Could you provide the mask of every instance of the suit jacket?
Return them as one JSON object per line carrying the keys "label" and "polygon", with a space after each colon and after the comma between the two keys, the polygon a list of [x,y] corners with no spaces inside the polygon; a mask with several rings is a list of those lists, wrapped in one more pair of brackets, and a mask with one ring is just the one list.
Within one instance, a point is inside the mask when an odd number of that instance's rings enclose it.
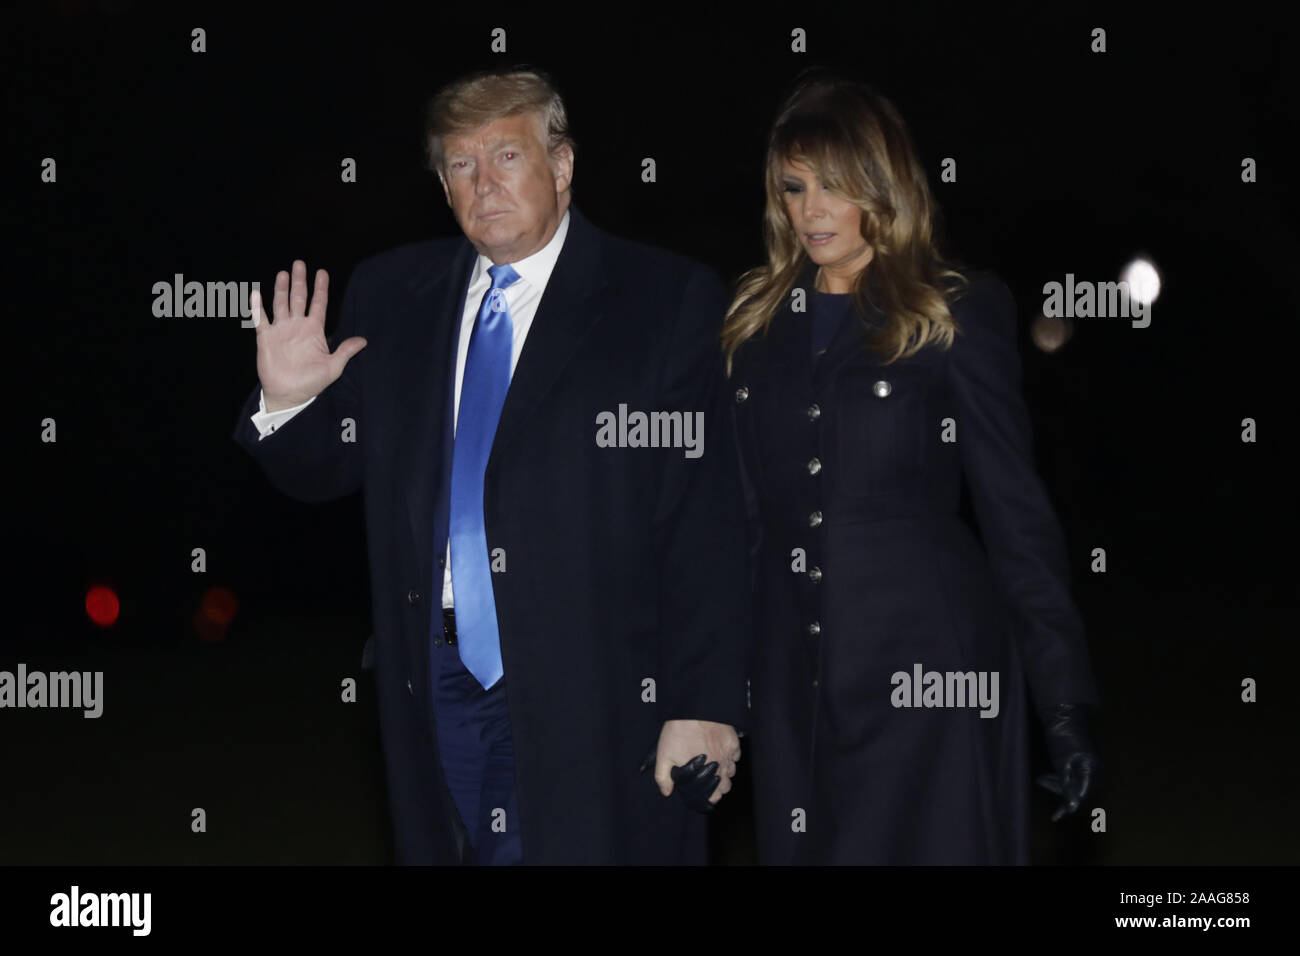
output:
{"label": "suit jacket", "polygon": [[[663,797],[639,765],[668,719],[703,719],[746,726],[746,520],[717,339],[728,293],[714,271],[679,255],[616,237],[594,226],[571,204],[569,231],[513,374],[485,474],[484,513],[488,550],[504,549],[505,569],[492,575],[516,761],[519,825],[526,864],[704,862],[704,818]],[[441,596],[452,446],[451,420],[457,340],[476,251],[464,236],[404,245],[360,263],[347,286],[340,325],[329,345],[360,333],[369,343],[317,400],[261,442],[249,418],[259,398],[255,387],[240,414],[234,438],[254,456],[275,488],[302,502],[318,502],[363,492],[374,628],[374,664],[398,863],[464,863],[473,859],[443,779],[430,700],[430,639],[441,634]],[[680,447],[599,447],[597,416],[621,410],[704,412],[704,455],[690,459]],[[356,442],[340,441],[346,419],[355,421]]]}
{"label": "suit jacket", "polygon": [[[758,540],[757,635],[751,684],[755,802],[760,862],[879,864],[1023,863],[1028,861],[1028,730],[1033,724],[1027,689],[1041,714],[1058,703],[1097,700],[1080,617],[1071,598],[1064,538],[1032,458],[1029,414],[1021,396],[1015,300],[1001,279],[983,272],[949,305],[960,331],[950,351],[929,346],[888,366],[865,349],[865,323],[854,314],[840,326],[821,360],[811,358],[809,315],[793,313],[788,299],[768,328],[736,351],[730,387]],[[896,673],[912,682],[918,665],[925,674],[966,674],[998,675],[996,714],[945,697],[940,707],[922,699],[919,685],[902,701]],[[968,490],[978,528],[963,520],[962,487]],[[811,290],[815,267],[808,266],[797,284]],[[866,323],[881,325],[885,317],[874,309]]]}

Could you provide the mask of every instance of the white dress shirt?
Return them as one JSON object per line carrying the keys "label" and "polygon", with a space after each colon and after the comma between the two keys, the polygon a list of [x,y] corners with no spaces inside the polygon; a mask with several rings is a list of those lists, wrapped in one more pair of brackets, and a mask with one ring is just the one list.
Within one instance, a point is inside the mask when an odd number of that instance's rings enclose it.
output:
{"label": "white dress shirt", "polygon": [[[512,376],[547,283],[557,261],[567,233],[570,218],[567,208],[553,237],[541,250],[511,265],[521,278],[504,290],[513,328],[511,371]],[[471,334],[482,299],[492,284],[487,269],[494,263],[487,257],[480,254],[474,267],[463,308],[456,361],[453,414],[453,432],[454,436],[464,371]],[[315,397],[299,405],[273,412],[266,411],[263,393],[259,393],[259,410],[250,417],[263,439],[314,401]],[[448,608],[453,606],[450,546],[450,538],[447,543],[442,593],[442,607]]]}

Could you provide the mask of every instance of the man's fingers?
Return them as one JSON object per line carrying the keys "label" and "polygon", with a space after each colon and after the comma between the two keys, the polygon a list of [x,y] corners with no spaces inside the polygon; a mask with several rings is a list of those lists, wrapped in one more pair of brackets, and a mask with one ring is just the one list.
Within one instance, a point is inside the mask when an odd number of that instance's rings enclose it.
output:
{"label": "man's fingers", "polygon": [[328,273],[322,269],[316,272],[315,285],[311,303],[309,317],[323,327],[328,299]]}
{"label": "man's fingers", "polygon": [[307,305],[306,265],[302,260],[295,260],[292,267],[292,277],[289,300],[290,308],[290,314],[292,318],[300,318],[305,316]]}
{"label": "man's fingers", "polygon": [[[292,273],[279,271],[276,276],[272,305],[272,315],[276,322],[289,318],[300,318],[309,316],[323,327],[328,300],[328,272],[322,269],[317,271],[311,302],[311,310],[308,314],[308,299],[306,281],[306,266],[303,260],[293,260]],[[260,320],[255,327],[260,329]],[[258,292],[259,303],[261,298]]]}
{"label": "man's fingers", "polygon": [[264,332],[264,327],[268,324],[260,293],[257,289],[250,290],[249,301],[251,317],[254,323],[255,335],[260,337]]}
{"label": "man's fingers", "polygon": [[722,775],[718,784],[713,791],[709,798],[708,802],[712,804],[718,803],[723,795],[731,790],[731,782],[728,776]]}
{"label": "man's fingers", "polygon": [[340,342],[331,357],[333,364],[333,370],[337,377],[342,375],[344,367],[349,360],[366,346],[367,342],[363,337],[355,336]]}
{"label": "man's fingers", "polygon": [[665,796],[671,795],[675,784],[671,776],[672,762],[666,757],[661,755],[657,758],[655,768],[655,780],[661,792]]}
{"label": "man's fingers", "polygon": [[283,270],[277,273],[274,289],[272,312],[274,321],[278,322],[288,317],[289,274]]}

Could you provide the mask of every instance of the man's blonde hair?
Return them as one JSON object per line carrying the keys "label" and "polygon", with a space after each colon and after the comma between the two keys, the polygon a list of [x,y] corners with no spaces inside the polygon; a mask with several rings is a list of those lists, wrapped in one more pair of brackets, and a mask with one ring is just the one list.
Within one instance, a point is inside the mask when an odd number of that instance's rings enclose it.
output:
{"label": "man's blonde hair", "polygon": [[541,137],[551,157],[564,145],[574,150],[576,146],[570,132],[565,106],[553,80],[543,70],[527,67],[482,70],[463,76],[444,87],[430,100],[426,112],[425,139],[427,167],[433,172],[443,174],[445,157],[443,144],[446,137],[463,134],[504,117],[530,113],[538,118]]}

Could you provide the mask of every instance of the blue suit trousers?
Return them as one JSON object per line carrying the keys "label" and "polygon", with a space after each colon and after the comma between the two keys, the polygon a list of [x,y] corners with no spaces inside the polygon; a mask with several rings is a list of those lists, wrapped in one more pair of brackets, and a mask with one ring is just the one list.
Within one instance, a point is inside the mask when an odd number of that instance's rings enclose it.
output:
{"label": "blue suit trousers", "polygon": [[461,662],[457,646],[441,641],[432,649],[433,707],[445,778],[480,865],[513,865],[523,863],[514,770],[514,754],[504,676],[486,691]]}

